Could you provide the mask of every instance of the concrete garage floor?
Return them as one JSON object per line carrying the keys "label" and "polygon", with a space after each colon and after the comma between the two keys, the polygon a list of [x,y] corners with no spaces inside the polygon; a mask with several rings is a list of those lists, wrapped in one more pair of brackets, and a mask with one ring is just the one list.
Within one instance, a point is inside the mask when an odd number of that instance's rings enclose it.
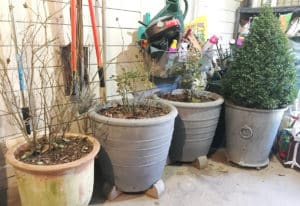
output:
{"label": "concrete garage floor", "polygon": [[103,205],[108,206],[155,206],[159,205],[164,206],[240,206],[291,206],[300,204],[300,172],[292,169],[284,168],[276,157],[271,158],[269,166],[261,170],[240,168],[226,161],[224,150],[220,150],[209,158],[209,164],[207,168],[199,170],[188,164],[184,164],[179,166],[166,166],[163,178],[166,188],[165,192],[160,199],[154,199],[143,194],[123,194],[112,201],[104,201],[97,198],[97,191],[91,204],[93,206]]}

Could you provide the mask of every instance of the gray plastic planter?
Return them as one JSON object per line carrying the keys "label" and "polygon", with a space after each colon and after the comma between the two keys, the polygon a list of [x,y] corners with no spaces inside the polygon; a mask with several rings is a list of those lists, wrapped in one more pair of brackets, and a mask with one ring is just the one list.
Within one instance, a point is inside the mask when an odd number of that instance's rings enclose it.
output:
{"label": "gray plastic planter", "polygon": [[255,167],[259,168],[268,165],[269,161],[268,158],[280,124],[283,115],[286,108],[282,109],[272,110],[266,110],[252,109],[235,105],[226,101],[225,106],[225,115],[226,137],[226,148],[228,159],[229,160],[241,166],[248,167]]}
{"label": "gray plastic planter", "polygon": [[138,192],[147,190],[156,182],[161,178],[165,166],[173,132],[175,118],[177,115],[177,111],[174,106],[155,101],[151,101],[152,106],[153,105],[164,107],[169,109],[170,113],[164,116],[154,118],[142,119],[124,119],[112,118],[101,115],[96,112],[95,109],[90,110],[88,114],[90,119],[93,132],[96,138],[100,139],[101,144],[108,154],[112,164],[114,176],[115,184],[120,191],[127,192]]}
{"label": "gray plastic planter", "polygon": [[[169,158],[172,163],[177,161],[184,162],[191,162],[195,160],[199,157],[207,155],[211,145],[215,132],[219,118],[220,113],[221,109],[221,105],[223,104],[224,100],[221,96],[215,93],[204,91],[203,93],[207,94],[216,100],[210,102],[196,103],[191,103],[171,101],[163,99],[161,101],[172,104],[176,107],[178,111],[178,115],[176,119],[175,124],[174,132],[169,154]],[[183,90],[176,90],[172,92],[179,93],[183,92]]]}

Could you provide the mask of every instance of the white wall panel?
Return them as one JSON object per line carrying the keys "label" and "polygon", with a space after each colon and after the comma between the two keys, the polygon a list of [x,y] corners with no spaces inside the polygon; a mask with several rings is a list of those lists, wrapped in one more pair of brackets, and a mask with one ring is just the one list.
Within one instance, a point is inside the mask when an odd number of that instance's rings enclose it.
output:
{"label": "white wall panel", "polygon": [[[149,11],[152,19],[165,5],[165,0],[107,0],[107,8],[106,12],[107,26],[106,30],[107,42],[107,61],[112,63],[107,69],[107,96],[115,95],[116,88],[114,82],[109,80],[110,76],[118,72],[122,65],[118,62],[134,61],[134,56],[138,54],[138,50],[135,46],[137,37],[138,20],[142,20],[143,15]],[[226,42],[232,38],[233,26],[235,19],[235,10],[239,5],[239,1],[233,0],[188,0],[189,4],[189,10],[185,21],[189,21],[199,16],[203,15],[207,16],[208,24],[208,35],[216,34],[221,37],[223,42]],[[47,2],[46,9],[49,14],[57,13],[51,20],[49,26],[49,33],[54,37],[58,37],[58,41],[50,45],[57,49],[61,46],[70,43],[70,25],[69,0],[62,0],[58,1],[51,1]],[[2,1],[0,9],[0,27],[6,29],[1,29],[0,34],[0,55],[4,58],[6,54],[11,56],[11,68],[16,71],[16,65],[13,57],[14,53],[10,36],[11,35],[9,22],[10,18],[8,8],[8,1]],[[95,52],[93,45],[93,39],[89,13],[87,5],[87,1],[84,1],[83,13],[84,29],[84,44],[89,47],[90,55],[90,77],[92,78],[97,72]],[[25,27],[33,17],[28,10],[23,7],[23,1],[13,0],[16,22],[19,35],[21,39],[21,34]],[[96,8],[99,18],[98,32],[102,38],[102,30],[101,7]],[[28,2],[42,10],[42,1],[38,0],[31,0],[26,2]],[[57,67],[52,69],[61,69],[58,55],[58,60],[50,64]],[[180,7],[184,10],[183,0]],[[18,89],[17,82],[14,88]],[[6,135],[2,132],[0,137]],[[96,1],[101,5],[101,0]],[[98,81],[98,76],[93,80]],[[122,40],[121,30],[124,36]],[[119,23],[115,20],[119,18]],[[98,96],[98,91],[94,92]],[[95,81],[97,90],[98,86]]]}
{"label": "white wall panel", "polygon": [[240,1],[236,0],[222,0],[224,1],[216,0],[190,0],[190,8],[187,17],[186,21],[190,21],[195,18],[199,16],[206,16],[207,20],[207,30],[208,38],[213,35],[216,35],[222,39],[222,43],[227,44],[233,36],[233,31],[235,20],[236,13],[236,9],[240,6]]}
{"label": "white wall panel", "polygon": [[[142,1],[140,0],[107,0],[107,6],[108,8],[124,10],[133,11],[140,11],[141,5],[143,2],[143,0]],[[100,1],[101,3],[101,0]]]}

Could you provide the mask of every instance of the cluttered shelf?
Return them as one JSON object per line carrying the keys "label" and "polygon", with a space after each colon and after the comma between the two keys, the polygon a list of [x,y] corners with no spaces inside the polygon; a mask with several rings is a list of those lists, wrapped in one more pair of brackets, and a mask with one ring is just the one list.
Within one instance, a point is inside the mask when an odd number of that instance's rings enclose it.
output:
{"label": "cluttered shelf", "polygon": [[[246,7],[241,7],[237,9],[236,14],[236,23],[234,29],[234,37],[237,38],[238,36],[240,26],[242,22],[242,21],[246,21],[250,19],[249,18],[256,16],[259,14],[261,8],[259,7],[254,8]],[[300,6],[285,6],[283,7],[273,7],[273,11],[276,15],[280,16],[279,15],[290,13],[295,13],[298,9],[300,12]]]}
{"label": "cluttered shelf", "polygon": [[[295,11],[296,9],[300,9],[300,6],[286,6],[284,7],[273,7],[273,11],[276,13],[287,13]],[[260,7],[252,8],[246,7],[242,7],[237,10],[240,14],[253,14],[251,15],[258,14],[260,11]]]}

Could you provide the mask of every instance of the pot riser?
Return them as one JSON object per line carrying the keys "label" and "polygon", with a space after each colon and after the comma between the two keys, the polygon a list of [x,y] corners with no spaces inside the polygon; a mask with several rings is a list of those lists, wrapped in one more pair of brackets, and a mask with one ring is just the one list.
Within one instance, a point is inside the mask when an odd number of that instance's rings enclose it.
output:
{"label": "pot riser", "polygon": [[41,206],[39,205],[48,206],[87,206],[92,196],[93,187],[94,179],[94,161],[90,161],[83,165],[78,168],[72,169],[65,171],[65,174],[57,175],[53,174],[49,175],[27,173],[14,167],[18,185],[22,206]]}
{"label": "pot riser", "polygon": [[269,161],[268,158],[280,124],[285,109],[279,110],[273,110],[273,112],[264,110],[266,112],[259,112],[256,110],[251,111],[248,109],[238,109],[242,107],[230,106],[226,105],[225,112],[226,140],[226,149],[229,160],[241,166],[250,167],[262,167],[267,165]]}
{"label": "pot riser", "polygon": [[137,126],[129,125],[128,127],[115,125],[101,124],[91,120],[93,132],[105,149],[112,163],[115,181],[115,185],[123,192],[138,192],[147,190],[157,181],[161,178],[165,166],[174,127],[174,118],[163,123],[144,126]]}

